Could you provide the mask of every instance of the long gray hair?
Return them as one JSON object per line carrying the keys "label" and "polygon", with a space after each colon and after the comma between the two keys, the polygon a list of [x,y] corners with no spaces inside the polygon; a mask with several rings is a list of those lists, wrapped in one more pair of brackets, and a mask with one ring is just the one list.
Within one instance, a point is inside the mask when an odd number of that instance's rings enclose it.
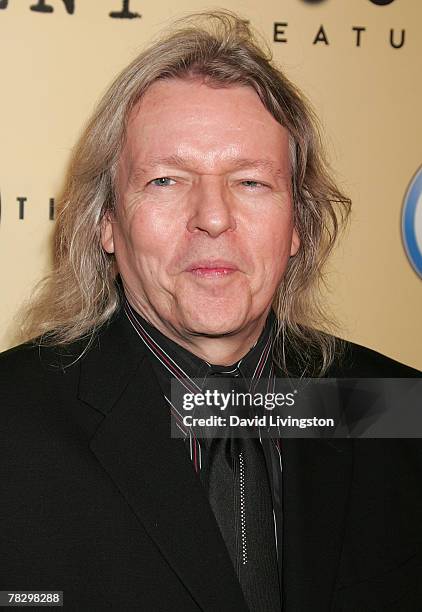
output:
{"label": "long gray hair", "polygon": [[315,116],[301,93],[272,62],[271,52],[256,36],[247,22],[229,11],[198,13],[177,21],[170,32],[158,39],[135,59],[114,81],[102,99],[85,129],[73,154],[64,189],[56,227],[53,271],[39,284],[28,309],[23,332],[26,338],[38,337],[39,343],[66,344],[83,337],[91,338],[120,306],[121,295],[116,282],[117,273],[114,256],[106,253],[101,244],[101,225],[104,215],[116,206],[114,187],[117,163],[125,141],[126,127],[131,110],[152,83],[159,79],[201,77],[212,86],[221,87],[243,84],[254,88],[266,108],[289,132],[295,226],[301,242],[299,251],[290,259],[284,276],[274,298],[274,307],[278,322],[275,358],[281,368],[287,373],[286,348],[293,354],[302,374],[320,377],[327,370],[339,348],[335,338],[325,332],[332,330],[333,321],[321,306],[320,283],[324,280],[323,267],[350,212],[350,200],[341,193],[331,177],[324,154]]}

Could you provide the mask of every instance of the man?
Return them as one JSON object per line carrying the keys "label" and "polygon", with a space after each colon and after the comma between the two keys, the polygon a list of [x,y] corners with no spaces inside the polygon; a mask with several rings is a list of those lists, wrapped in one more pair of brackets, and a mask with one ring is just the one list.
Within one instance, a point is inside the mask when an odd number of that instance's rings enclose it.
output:
{"label": "man", "polygon": [[56,266],[29,313],[30,336],[39,338],[4,354],[1,363],[2,448],[1,559],[0,590],[62,590],[67,610],[236,611],[421,610],[421,539],[420,444],[408,440],[318,440],[200,439],[185,430],[185,439],[170,438],[170,423],[179,416],[170,392],[171,379],[188,387],[200,379],[206,389],[221,375],[242,382],[280,375],[411,377],[417,372],[365,348],[346,343],[339,359],[340,341],[311,327],[318,322],[314,288],[349,204],[329,178],[309,111],[298,92],[255,44],[247,25],[227,12],[186,23],[145,51],[114,82],[87,128],[72,162],[57,231]]}

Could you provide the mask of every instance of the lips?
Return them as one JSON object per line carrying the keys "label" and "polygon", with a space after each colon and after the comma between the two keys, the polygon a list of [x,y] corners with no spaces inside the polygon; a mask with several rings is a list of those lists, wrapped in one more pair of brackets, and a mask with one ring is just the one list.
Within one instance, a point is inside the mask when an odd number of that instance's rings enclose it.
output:
{"label": "lips", "polygon": [[225,276],[233,273],[238,270],[237,266],[233,263],[229,261],[223,260],[207,260],[195,262],[188,267],[187,271],[201,277],[212,276]]}

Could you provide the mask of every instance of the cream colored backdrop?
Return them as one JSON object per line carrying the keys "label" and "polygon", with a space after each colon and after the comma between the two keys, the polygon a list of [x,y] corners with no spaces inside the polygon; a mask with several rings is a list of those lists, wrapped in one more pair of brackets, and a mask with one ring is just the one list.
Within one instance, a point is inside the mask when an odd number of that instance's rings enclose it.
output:
{"label": "cream colored backdrop", "polygon": [[[243,13],[271,43],[276,60],[309,97],[322,120],[332,163],[342,186],[352,196],[354,209],[351,226],[334,258],[328,279],[331,287],[326,299],[342,322],[343,336],[376,349],[422,370],[421,280],[406,256],[401,233],[401,215],[403,200],[410,181],[422,163],[421,112],[422,3],[418,0],[394,0],[383,6],[372,0],[265,0],[226,0],[224,7]],[[1,105],[0,110],[1,145],[0,162],[1,223],[0,228],[0,350],[13,345],[14,315],[34,283],[49,267],[49,242],[54,222],[49,219],[50,199],[58,193],[72,146],[98,98],[115,75],[170,18],[191,10],[219,7],[197,0],[159,1],[143,0],[0,0]],[[113,17],[109,13],[121,13],[125,3],[127,11],[141,15],[130,19]]]}

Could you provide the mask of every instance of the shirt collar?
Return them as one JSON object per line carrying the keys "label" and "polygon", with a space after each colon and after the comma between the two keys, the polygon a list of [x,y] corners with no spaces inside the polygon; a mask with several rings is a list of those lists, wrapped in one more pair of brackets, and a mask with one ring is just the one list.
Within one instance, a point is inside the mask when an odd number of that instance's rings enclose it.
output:
{"label": "shirt collar", "polygon": [[[271,309],[264,327],[256,343],[240,360],[229,366],[211,364],[192,353],[169,338],[148,322],[138,313],[134,309],[126,299],[125,304],[125,313],[140,338],[149,350],[154,368],[158,376],[160,384],[166,381],[169,383],[172,377],[205,380],[211,375],[241,376],[246,379],[258,379],[264,376],[269,376],[272,365],[272,350],[274,325],[276,318],[274,313]],[[168,390],[168,384],[164,385]]]}

